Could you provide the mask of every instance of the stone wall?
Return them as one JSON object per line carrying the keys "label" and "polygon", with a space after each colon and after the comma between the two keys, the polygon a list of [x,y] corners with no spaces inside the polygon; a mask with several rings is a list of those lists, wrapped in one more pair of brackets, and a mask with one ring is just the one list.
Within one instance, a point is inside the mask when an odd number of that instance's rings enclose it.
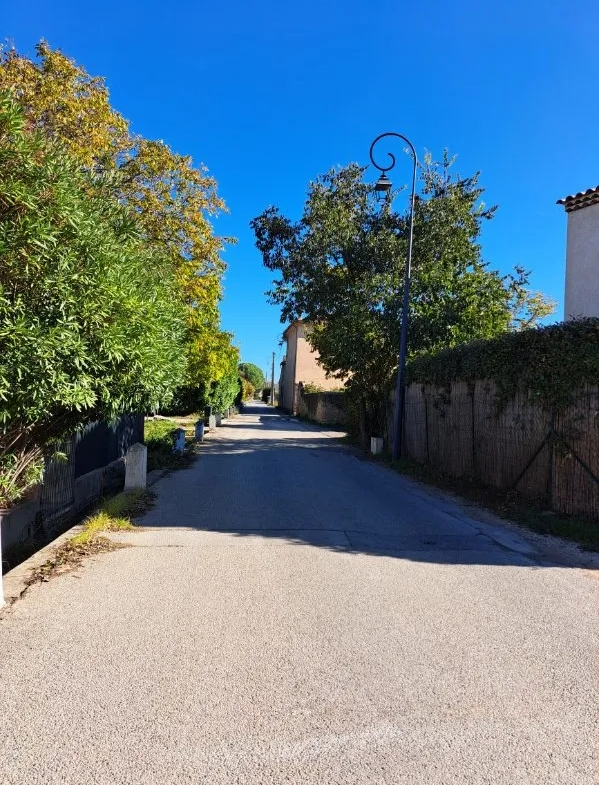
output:
{"label": "stone wall", "polygon": [[335,426],[344,426],[348,423],[347,404],[347,399],[344,392],[330,392],[304,393],[300,386],[300,392],[298,396],[298,414],[308,418],[320,424]]}

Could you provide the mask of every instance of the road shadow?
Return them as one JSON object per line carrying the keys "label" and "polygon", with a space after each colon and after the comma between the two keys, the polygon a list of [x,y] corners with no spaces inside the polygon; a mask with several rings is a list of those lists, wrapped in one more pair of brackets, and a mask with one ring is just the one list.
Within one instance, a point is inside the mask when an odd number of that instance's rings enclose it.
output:
{"label": "road shadow", "polygon": [[[256,437],[227,436],[229,425],[218,432],[218,437],[202,446],[200,458],[191,468],[166,477],[157,484],[158,504],[141,522],[144,528],[183,528],[209,533],[221,533],[273,544],[280,542],[311,546],[348,554],[361,554],[443,564],[543,567],[550,566],[584,566],[584,551],[579,564],[563,564],[536,551],[524,537],[502,525],[493,515],[411,480],[382,465],[365,459],[315,427],[308,427],[275,414],[276,428],[240,417],[230,427],[256,432]],[[264,415],[264,407],[256,407],[258,416]]]}

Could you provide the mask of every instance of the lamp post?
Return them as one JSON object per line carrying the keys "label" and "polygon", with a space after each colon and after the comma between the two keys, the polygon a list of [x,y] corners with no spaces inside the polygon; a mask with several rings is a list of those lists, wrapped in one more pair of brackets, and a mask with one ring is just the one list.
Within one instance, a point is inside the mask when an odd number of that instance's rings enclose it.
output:
{"label": "lamp post", "polygon": [[413,168],[410,204],[409,230],[408,247],[404,282],[399,355],[396,388],[395,392],[394,431],[392,445],[392,459],[397,460],[401,455],[402,436],[403,432],[405,371],[407,348],[407,337],[409,313],[409,297],[413,239],[413,226],[415,199],[415,188],[417,164],[417,156],[414,146],[405,136],[394,132],[387,132],[380,135],[372,142],[369,153],[371,162],[381,173],[375,187],[375,193],[390,202],[390,194],[392,183],[385,173],[394,168],[396,161],[395,156],[389,152],[390,164],[386,166],[378,165],[373,156],[373,152],[376,145],[382,138],[393,137],[401,139],[409,146],[413,159]]}

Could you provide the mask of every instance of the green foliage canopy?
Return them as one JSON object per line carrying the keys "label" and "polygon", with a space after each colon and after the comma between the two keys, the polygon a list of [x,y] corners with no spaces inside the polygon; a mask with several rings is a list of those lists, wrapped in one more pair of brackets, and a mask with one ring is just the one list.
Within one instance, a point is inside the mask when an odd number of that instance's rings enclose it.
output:
{"label": "green foliage canopy", "polygon": [[93,418],[109,419],[122,412],[155,409],[167,401],[184,374],[185,311],[178,295],[174,271],[169,272],[156,250],[142,241],[135,217],[113,197],[116,173],[92,174],[39,132],[28,130],[22,113],[12,100],[5,96],[0,100],[0,356],[0,455],[14,466],[15,456],[22,456],[23,472],[30,463],[28,456],[39,453],[47,442]]}
{"label": "green foliage canopy", "polygon": [[558,411],[564,409],[585,384],[599,385],[599,319],[584,319],[521,331],[502,334],[491,339],[479,340],[418,357],[408,364],[406,381],[433,385],[439,388],[449,388],[453,381],[493,380],[497,386],[499,407],[520,391],[524,391],[547,411]]}
{"label": "green foliage canopy", "polygon": [[238,397],[240,389],[240,379],[236,371],[236,369],[224,375],[219,381],[212,383],[209,395],[208,400],[214,411],[222,414],[226,409],[233,405]]}
{"label": "green foliage canopy", "polygon": [[167,278],[175,271],[179,297],[186,305],[187,324],[185,350],[187,361],[186,384],[189,388],[207,390],[227,372],[231,354],[235,352],[229,333],[221,331],[219,305],[222,295],[222,278],[225,268],[222,251],[231,238],[217,237],[210,219],[227,208],[217,192],[217,185],[204,166],[194,164],[190,157],[175,153],[163,141],[149,140],[131,132],[128,121],[111,106],[109,92],[102,78],[93,76],[66,55],[42,41],[36,46],[37,58],[20,55],[14,48],[0,48],[0,90],[9,91],[24,113],[28,126],[40,130],[46,137],[59,143],[86,170],[120,174],[111,179],[113,194],[136,213],[139,235],[155,252],[154,262],[163,269]]}
{"label": "green foliage canopy", "polygon": [[265,383],[265,378],[261,369],[255,363],[241,363],[238,368],[240,376],[249,381],[255,390],[261,390]]}
{"label": "green foliage canopy", "polygon": [[[294,223],[272,206],[251,222],[265,266],[277,274],[268,298],[282,308],[281,322],[302,318],[314,324],[309,340],[318,352],[324,369],[334,376],[349,377],[348,388],[360,405],[362,418],[370,430],[380,430],[384,423],[386,405],[396,374],[407,241],[408,214],[395,212],[389,205],[382,208],[375,202],[373,186],[364,182],[365,168],[352,164],[344,168],[332,170],[310,183],[302,218]],[[479,242],[483,223],[491,219],[495,210],[482,205],[478,174],[466,178],[453,175],[453,161],[446,153],[440,163],[427,156],[419,172],[420,197],[416,201],[408,347],[411,357],[534,323],[553,309],[545,297],[528,292],[528,274],[521,268],[504,277],[484,263]]]}

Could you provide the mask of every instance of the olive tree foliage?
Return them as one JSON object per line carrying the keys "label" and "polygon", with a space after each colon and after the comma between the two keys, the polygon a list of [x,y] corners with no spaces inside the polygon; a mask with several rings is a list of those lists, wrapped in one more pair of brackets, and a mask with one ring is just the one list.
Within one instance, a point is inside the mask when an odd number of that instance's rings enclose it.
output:
{"label": "olive tree foliage", "polygon": [[153,410],[166,403],[185,372],[184,348],[186,317],[174,270],[164,263],[157,248],[145,244],[136,216],[113,197],[119,176],[117,172],[93,173],[64,151],[62,146],[31,126],[11,97],[0,97],[0,342],[0,506],[15,501],[34,477],[42,455],[56,439],[93,419],[111,419],[122,412]]}
{"label": "olive tree foliage", "polygon": [[[251,222],[265,266],[276,274],[269,296],[270,302],[281,306],[281,322],[304,318],[315,325],[308,339],[319,354],[322,365],[331,376],[348,377],[347,386],[359,414],[363,437],[384,431],[390,391],[395,383],[401,318],[401,303],[407,251],[408,213],[395,211],[389,204],[382,207],[376,202],[373,186],[364,182],[365,168],[354,164],[330,171],[310,183],[302,217],[294,222],[271,206]],[[553,306],[544,296],[528,291],[528,274],[521,267],[508,276],[491,269],[484,261],[479,240],[483,224],[492,218],[496,209],[484,206],[477,174],[464,178],[453,173],[454,162],[446,152],[439,163],[428,154],[419,170],[419,194],[415,207],[414,238],[408,345],[410,358],[477,338],[490,337],[524,323],[531,325],[552,311]]]}

